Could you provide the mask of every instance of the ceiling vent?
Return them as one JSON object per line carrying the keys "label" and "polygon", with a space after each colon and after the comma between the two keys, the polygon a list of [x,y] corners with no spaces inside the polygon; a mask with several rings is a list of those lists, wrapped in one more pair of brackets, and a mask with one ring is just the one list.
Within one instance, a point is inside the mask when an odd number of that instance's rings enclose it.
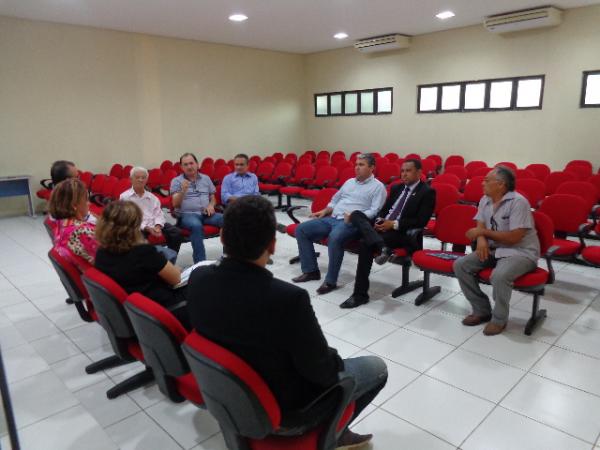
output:
{"label": "ceiling vent", "polygon": [[524,10],[501,14],[486,17],[484,21],[484,26],[488,31],[496,33],[505,33],[523,30],[546,27],[559,25],[562,20],[562,10],[551,6],[539,8]]}
{"label": "ceiling vent", "polygon": [[355,49],[361,52],[378,52],[399,49],[408,48],[410,44],[410,37],[398,34],[391,34],[393,35],[388,35],[359,40],[354,45]]}

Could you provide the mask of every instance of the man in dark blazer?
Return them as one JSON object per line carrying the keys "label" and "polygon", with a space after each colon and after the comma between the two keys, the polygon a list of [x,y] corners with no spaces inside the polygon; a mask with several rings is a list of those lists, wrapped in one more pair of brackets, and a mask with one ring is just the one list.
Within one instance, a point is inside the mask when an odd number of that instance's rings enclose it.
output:
{"label": "man in dark blazer", "polygon": [[380,254],[374,258],[376,263],[381,264],[387,262],[394,248],[403,247],[410,253],[420,249],[422,245],[421,234],[413,235],[410,230],[424,228],[432,215],[435,205],[435,191],[429,187],[426,183],[421,181],[422,166],[420,161],[415,159],[404,160],[401,171],[401,176],[403,183],[392,186],[390,195],[376,217],[374,226],[369,222],[367,217],[357,212],[351,215],[350,220],[360,232],[362,237],[354,288],[353,294],[339,306],[343,308],[353,308],[368,302],[369,277],[374,256]]}
{"label": "man in dark blazer", "polygon": [[[229,205],[225,212],[221,238],[226,256],[218,265],[200,267],[192,272],[188,286],[188,308],[191,325],[200,334],[237,354],[260,374],[272,391],[280,406],[285,420],[286,414],[304,407],[337,382],[341,371],[352,376],[357,384],[352,398],[356,400],[354,418],[371,402],[387,381],[387,367],[381,358],[370,356],[342,360],[335,349],[329,347],[315,316],[307,291],[291,284],[275,278],[265,267],[269,258],[274,253],[276,223],[273,206],[268,200],[258,196],[244,196]],[[359,435],[347,429],[341,435],[338,446],[357,446],[370,440],[372,435]]]}

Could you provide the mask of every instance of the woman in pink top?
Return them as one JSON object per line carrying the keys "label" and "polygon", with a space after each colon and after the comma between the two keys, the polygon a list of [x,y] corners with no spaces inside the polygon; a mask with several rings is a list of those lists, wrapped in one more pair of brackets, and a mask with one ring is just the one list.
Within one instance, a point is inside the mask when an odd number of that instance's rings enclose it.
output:
{"label": "woman in pink top", "polygon": [[54,229],[54,247],[60,254],[78,267],[83,271],[89,266],[93,265],[98,245],[95,236],[95,225],[85,220],[89,214],[87,188],[78,178],[70,178],[59,183],[53,190],[49,204],[49,212],[56,221]]}

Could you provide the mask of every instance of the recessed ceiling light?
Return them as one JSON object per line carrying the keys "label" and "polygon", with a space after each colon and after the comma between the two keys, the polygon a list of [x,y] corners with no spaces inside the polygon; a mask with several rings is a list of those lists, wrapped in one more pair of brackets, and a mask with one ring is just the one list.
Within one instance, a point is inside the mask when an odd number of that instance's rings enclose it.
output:
{"label": "recessed ceiling light", "polygon": [[339,39],[346,39],[348,36],[348,34],[343,32],[339,32],[334,35],[334,38]]}
{"label": "recessed ceiling light", "polygon": [[448,19],[455,16],[455,14],[451,11],[444,11],[437,14],[436,17],[442,20]]}
{"label": "recessed ceiling light", "polygon": [[231,21],[238,22],[242,22],[248,19],[248,18],[246,15],[242,14],[234,14],[229,16],[229,20]]}

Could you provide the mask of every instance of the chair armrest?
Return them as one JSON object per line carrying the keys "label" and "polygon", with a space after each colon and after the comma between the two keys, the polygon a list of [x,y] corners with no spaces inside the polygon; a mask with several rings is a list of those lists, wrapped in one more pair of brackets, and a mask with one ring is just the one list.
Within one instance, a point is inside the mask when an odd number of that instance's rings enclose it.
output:
{"label": "chair armrest", "polygon": [[554,245],[549,248],[546,253],[543,257],[545,258],[549,274],[548,284],[553,284],[555,280],[555,272],[552,263],[552,259],[555,253],[559,248],[559,246]]}
{"label": "chair armrest", "polygon": [[461,200],[458,201],[459,204],[461,204],[477,206],[479,204],[476,202],[474,202],[461,199]]}
{"label": "chair armrest", "polygon": [[169,197],[170,195],[170,190],[161,186],[154,191],[164,197]]}
{"label": "chair armrest", "polygon": [[106,200],[106,198],[100,194],[94,194],[89,197],[89,201],[93,203],[98,206],[104,206],[108,203],[104,200]]}
{"label": "chair armrest", "polygon": [[45,188],[45,189],[52,190],[53,186],[52,180],[50,179],[41,179],[40,182],[41,186]]}
{"label": "chair armrest", "polygon": [[345,376],[340,379],[338,383],[330,388],[317,399],[318,401],[326,395],[328,396],[332,394],[334,390],[341,390],[337,407],[333,412],[329,420],[324,423],[323,433],[319,437],[318,448],[323,449],[335,448],[338,439],[342,432],[347,427],[343,427],[338,431],[338,424],[351,401],[356,385],[354,378],[350,376]]}
{"label": "chair armrest", "polygon": [[294,211],[298,210],[302,208],[306,208],[308,206],[298,205],[297,206],[293,206],[287,209],[287,213],[289,218],[295,223],[297,224],[300,223],[300,220],[294,216]]}

